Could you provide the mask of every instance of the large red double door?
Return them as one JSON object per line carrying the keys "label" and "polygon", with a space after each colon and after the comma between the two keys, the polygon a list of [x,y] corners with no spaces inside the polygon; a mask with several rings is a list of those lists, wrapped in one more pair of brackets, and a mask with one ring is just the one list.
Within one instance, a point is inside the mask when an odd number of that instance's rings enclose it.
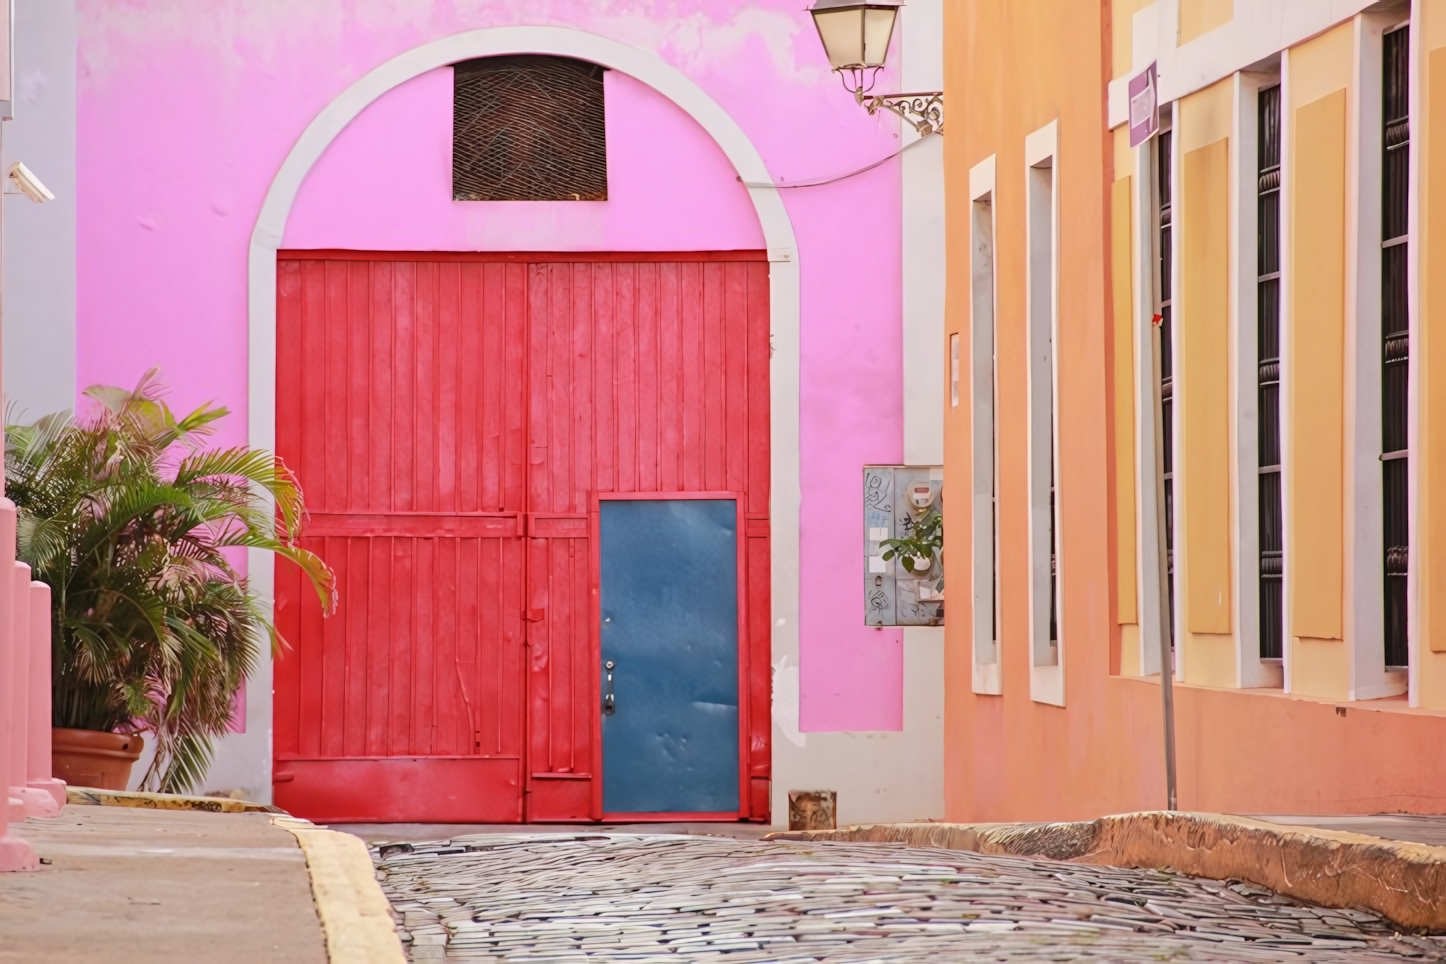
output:
{"label": "large red double door", "polygon": [[512,822],[602,819],[596,539],[598,494],[728,492],[742,502],[743,617],[740,623],[741,819],[767,819],[769,767],[768,377],[769,357],[767,265],[760,252],[683,255],[467,255],[297,251],[280,253],[277,269],[277,448],[302,484],[311,516],[302,540],[337,572],[340,606],[327,619],[294,566],[276,564],[276,620],[290,647],[274,664],[274,787],[276,804],[305,817],[333,821]]}

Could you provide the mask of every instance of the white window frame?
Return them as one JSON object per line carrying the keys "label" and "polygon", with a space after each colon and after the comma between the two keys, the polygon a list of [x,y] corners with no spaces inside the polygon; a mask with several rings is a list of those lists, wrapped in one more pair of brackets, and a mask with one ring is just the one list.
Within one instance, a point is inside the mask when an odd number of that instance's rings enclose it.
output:
{"label": "white window frame", "polygon": [[[1278,74],[1265,72],[1235,73],[1232,88],[1236,104],[1231,137],[1229,225],[1231,234],[1230,285],[1234,297],[1229,320],[1230,354],[1235,371],[1232,381],[1231,418],[1234,429],[1233,523],[1235,531],[1233,564],[1235,604],[1236,679],[1240,688],[1282,688],[1283,662],[1262,660],[1259,654],[1259,459],[1258,402],[1259,388],[1258,338],[1258,136],[1260,91],[1281,83]],[[1289,412],[1283,394],[1279,410],[1282,427]],[[1282,283],[1286,270],[1286,253],[1283,243],[1280,255]],[[1280,195],[1280,220],[1286,217],[1283,186]],[[1286,155],[1282,145],[1281,179],[1285,179]],[[1282,300],[1280,315],[1284,327],[1286,306]],[[1287,110],[1282,86],[1281,115]],[[1288,639],[1283,640],[1282,652],[1288,649]],[[1282,343],[1287,334],[1282,326]]]}
{"label": "white window frame", "polygon": [[[970,243],[971,277],[969,355],[969,381],[971,437],[972,631],[972,691],[981,694],[1002,695],[1001,662],[999,657],[998,534],[998,466],[995,264],[996,221],[993,203],[995,184],[995,155],[991,155],[970,170]],[[955,335],[951,337],[951,363],[958,383],[958,362]]]}
{"label": "white window frame", "polygon": [[[1405,25],[1398,15],[1361,14],[1354,19],[1354,93],[1347,107],[1346,220],[1345,442],[1344,535],[1345,584],[1352,588],[1343,598],[1343,619],[1349,651],[1348,700],[1364,700],[1395,696],[1408,692],[1408,672],[1387,672],[1384,655],[1384,498],[1381,453],[1382,433],[1381,311],[1382,157],[1384,34]],[[1413,135],[1420,136],[1421,119],[1413,114]]]}
{"label": "white window frame", "polygon": [[[1134,248],[1137,260],[1134,271],[1135,295],[1135,376],[1137,531],[1137,583],[1140,629],[1140,675],[1147,677],[1160,673],[1161,635],[1168,632],[1165,608],[1165,543],[1163,525],[1159,380],[1158,362],[1155,356],[1155,314],[1158,309],[1157,270],[1159,222],[1157,136],[1134,148]],[[1168,105],[1162,113],[1162,127],[1168,123]]]}
{"label": "white window frame", "polygon": [[[1066,559],[1061,521],[1064,492],[1059,483],[1057,357],[1054,347],[1058,339],[1059,203],[1058,121],[1053,121],[1025,137],[1026,248],[1026,306],[1028,407],[1029,585],[1030,618],[1029,653],[1031,700],[1065,706],[1066,614],[1064,586]],[[1054,647],[1049,644],[1051,582],[1054,589],[1056,636]],[[1055,491],[1053,520],[1050,515],[1050,487]],[[1049,564],[1053,547],[1054,573]],[[1051,548],[1050,522],[1055,536]]]}

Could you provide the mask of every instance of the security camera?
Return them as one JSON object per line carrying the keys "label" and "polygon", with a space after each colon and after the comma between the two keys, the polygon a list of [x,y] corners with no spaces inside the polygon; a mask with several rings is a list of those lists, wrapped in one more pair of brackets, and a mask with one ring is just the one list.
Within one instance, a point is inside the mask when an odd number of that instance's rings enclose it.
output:
{"label": "security camera", "polygon": [[54,200],[55,196],[23,163],[17,161],[10,166],[5,194],[23,194],[36,203],[42,203],[49,200]]}

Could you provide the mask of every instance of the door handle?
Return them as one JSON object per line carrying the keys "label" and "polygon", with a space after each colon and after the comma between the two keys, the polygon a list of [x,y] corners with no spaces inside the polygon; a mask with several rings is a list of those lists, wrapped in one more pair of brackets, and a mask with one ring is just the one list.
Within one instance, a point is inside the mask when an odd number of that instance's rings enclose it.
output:
{"label": "door handle", "polygon": [[616,665],[614,661],[609,660],[604,663],[605,671],[606,692],[604,696],[602,709],[605,716],[612,716],[615,712],[615,703],[613,671]]}

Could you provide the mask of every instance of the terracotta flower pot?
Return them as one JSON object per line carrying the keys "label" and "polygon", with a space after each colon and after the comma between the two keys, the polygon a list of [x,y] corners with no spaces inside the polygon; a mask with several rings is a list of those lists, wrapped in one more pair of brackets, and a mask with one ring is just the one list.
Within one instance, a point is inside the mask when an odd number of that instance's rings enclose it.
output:
{"label": "terracotta flower pot", "polygon": [[52,732],[52,750],[53,776],[72,786],[111,790],[125,790],[134,764],[144,749],[144,738],[137,734],[122,734],[80,729],[53,727]]}

